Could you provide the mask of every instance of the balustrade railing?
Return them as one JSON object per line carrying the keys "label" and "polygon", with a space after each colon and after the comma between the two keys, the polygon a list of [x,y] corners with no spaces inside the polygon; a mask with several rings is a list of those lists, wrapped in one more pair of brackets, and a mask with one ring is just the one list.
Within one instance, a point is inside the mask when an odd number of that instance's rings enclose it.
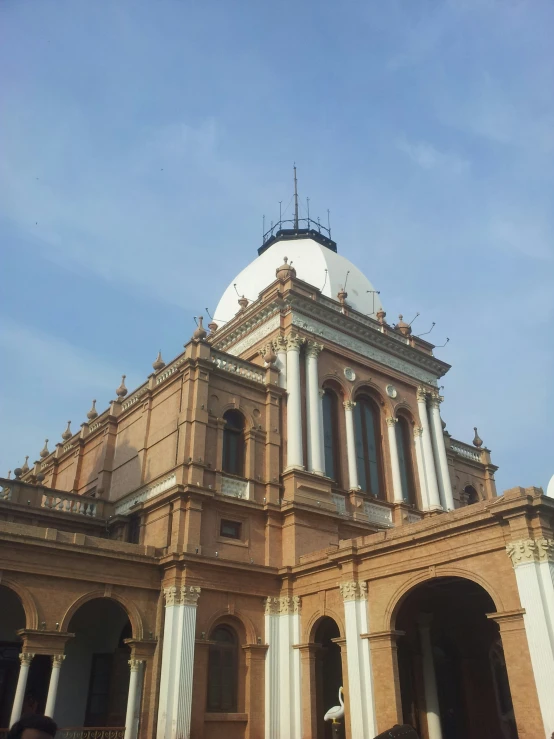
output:
{"label": "balustrade railing", "polygon": [[473,461],[480,462],[482,461],[482,451],[468,444],[452,439],[451,438],[450,445],[450,449],[456,454],[460,456],[464,457]]}
{"label": "balustrade railing", "polygon": [[245,361],[212,350],[211,355],[211,359],[214,365],[220,369],[260,383],[264,383],[265,377],[265,372],[260,368]]}
{"label": "balustrade railing", "polygon": [[11,480],[0,478],[0,502],[7,502],[28,507],[59,511],[76,514],[92,518],[106,518],[113,513],[113,503],[67,492],[33,485],[15,480]]}
{"label": "balustrade railing", "polygon": [[124,739],[125,727],[101,727],[77,728],[62,728],[57,730],[56,739]]}

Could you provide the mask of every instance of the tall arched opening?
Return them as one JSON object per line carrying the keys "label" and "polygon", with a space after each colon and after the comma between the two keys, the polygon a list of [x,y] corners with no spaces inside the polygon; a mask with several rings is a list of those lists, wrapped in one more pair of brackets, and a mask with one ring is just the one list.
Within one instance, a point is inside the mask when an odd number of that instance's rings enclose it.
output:
{"label": "tall arched opening", "polygon": [[323,617],[317,625],[314,635],[314,642],[318,647],[315,670],[316,686],[317,736],[326,739],[331,739],[331,722],[324,722],[323,717],[330,708],[339,704],[338,693],[343,684],[341,649],[337,642],[340,638],[340,632],[337,624],[331,617]]}
{"label": "tall arched opening", "polygon": [[85,603],[76,611],[70,621],[68,631],[76,636],[68,641],[65,651],[66,657],[60,675],[60,682],[55,714],[55,719],[61,727],[124,727],[125,721],[130,672],[129,667],[130,649],[124,640],[132,638],[131,625],[127,613],[119,603],[109,598],[96,598]]}
{"label": "tall arched opening", "polygon": [[7,587],[0,585],[0,728],[8,728],[20,668],[19,657],[21,650],[22,641],[17,633],[20,629],[24,629],[26,625],[25,613],[20,600],[16,593]]}
{"label": "tall arched opening", "polygon": [[417,586],[405,597],[397,612],[395,629],[404,634],[396,640],[403,716],[404,722],[412,725],[423,739],[433,739],[441,734],[444,739],[518,739],[498,624],[486,616],[496,610],[490,595],[478,583],[458,577],[445,577],[431,580]]}

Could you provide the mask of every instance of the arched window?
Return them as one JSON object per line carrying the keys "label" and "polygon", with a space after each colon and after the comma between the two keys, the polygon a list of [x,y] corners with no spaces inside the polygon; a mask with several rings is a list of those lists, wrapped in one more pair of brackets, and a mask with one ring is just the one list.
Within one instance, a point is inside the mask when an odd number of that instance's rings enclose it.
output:
{"label": "arched window", "polygon": [[402,491],[404,501],[410,503],[415,504],[416,500],[413,469],[412,446],[412,436],[409,422],[405,417],[399,416],[395,427]]}
{"label": "arched window", "polygon": [[237,712],[238,660],[238,640],[235,631],[227,625],[220,625],[215,628],[210,636],[210,641],[214,642],[209,646],[207,708],[207,712]]}
{"label": "arched window", "polygon": [[467,505],[470,505],[479,502],[479,497],[477,492],[473,486],[469,485],[464,488],[464,492],[466,496]]}
{"label": "arched window", "polygon": [[385,499],[382,470],[382,450],[379,408],[371,398],[364,396],[357,398],[354,411],[355,427],[355,438],[358,479],[359,484],[362,489],[378,498]]}
{"label": "arched window", "polygon": [[340,471],[338,445],[338,400],[336,395],[333,391],[326,389],[322,397],[323,415],[324,449],[325,471],[326,476],[334,480],[339,483]]}
{"label": "arched window", "polygon": [[223,462],[222,467],[223,471],[235,475],[244,476],[244,418],[241,413],[235,410],[230,410],[225,413],[223,417],[226,422],[223,433]]}

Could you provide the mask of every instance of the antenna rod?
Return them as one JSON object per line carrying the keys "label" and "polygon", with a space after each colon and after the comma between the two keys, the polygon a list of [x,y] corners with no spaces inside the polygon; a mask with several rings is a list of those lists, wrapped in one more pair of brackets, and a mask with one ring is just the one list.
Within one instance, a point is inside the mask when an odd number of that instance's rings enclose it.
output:
{"label": "antenna rod", "polygon": [[331,210],[327,209],[328,223],[328,231],[329,239],[331,236],[330,217],[330,211]]}
{"label": "antenna rod", "polygon": [[263,216],[263,229],[262,242],[265,237],[265,213]]}
{"label": "antenna rod", "polygon": [[294,196],[295,204],[294,225],[294,229],[298,231],[299,225],[299,209],[298,202],[297,179],[296,166],[294,163]]}
{"label": "antenna rod", "polygon": [[310,209],[309,211],[310,198],[308,197],[306,198],[307,202],[307,210],[308,224],[308,228],[310,228],[309,221],[310,223]]}
{"label": "antenna rod", "polygon": [[279,201],[280,210],[279,211],[279,226],[281,229],[282,215],[282,201]]}

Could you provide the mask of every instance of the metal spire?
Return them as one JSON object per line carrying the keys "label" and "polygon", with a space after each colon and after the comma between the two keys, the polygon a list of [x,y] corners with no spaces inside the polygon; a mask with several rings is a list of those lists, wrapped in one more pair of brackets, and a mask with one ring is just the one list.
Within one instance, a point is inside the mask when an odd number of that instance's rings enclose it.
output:
{"label": "metal spire", "polygon": [[294,229],[298,231],[299,225],[299,211],[298,200],[297,181],[296,166],[294,163],[294,199],[295,203],[294,220]]}

